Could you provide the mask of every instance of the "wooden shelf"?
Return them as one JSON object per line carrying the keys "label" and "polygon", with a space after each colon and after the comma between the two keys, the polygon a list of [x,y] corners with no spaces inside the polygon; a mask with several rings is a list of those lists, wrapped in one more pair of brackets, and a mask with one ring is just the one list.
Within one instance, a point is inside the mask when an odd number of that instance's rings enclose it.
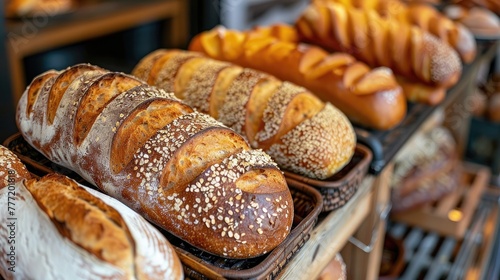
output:
{"label": "wooden shelf", "polygon": [[7,31],[7,40],[6,45],[13,85],[13,100],[16,104],[26,86],[24,75],[23,58],[27,56],[70,44],[87,40],[114,33],[154,21],[169,19],[168,46],[181,47],[187,42],[188,27],[187,17],[188,13],[187,1],[179,0],[115,1],[100,1],[82,7],[70,13],[57,15],[43,14],[33,18],[25,18],[7,21],[6,25]]}

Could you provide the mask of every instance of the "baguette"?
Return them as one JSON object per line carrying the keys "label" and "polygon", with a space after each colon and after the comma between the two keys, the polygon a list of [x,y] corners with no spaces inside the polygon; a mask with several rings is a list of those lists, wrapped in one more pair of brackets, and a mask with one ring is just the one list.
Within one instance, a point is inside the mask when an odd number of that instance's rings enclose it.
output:
{"label": "baguette", "polygon": [[394,72],[410,80],[423,83],[430,86],[448,88],[454,85],[460,77],[462,69],[462,64],[458,53],[447,44],[438,38],[416,26],[404,23],[392,18],[384,18],[372,9],[363,10],[345,6],[334,2],[325,3],[316,1],[308,6],[295,23],[301,39],[305,42],[316,44],[330,50],[350,53],[362,61],[373,67],[384,66],[391,68]]}
{"label": "baguette", "polygon": [[1,215],[0,220],[7,230],[0,231],[0,246],[8,251],[0,257],[0,275],[5,279],[176,279],[183,279],[182,265],[170,243],[152,226],[140,216],[118,201],[96,191],[80,185],[63,175],[50,174],[40,179],[31,179],[24,165],[15,155],[4,147],[0,147],[0,182],[8,181],[8,185],[0,185],[0,205],[4,209],[9,209],[9,215]]}
{"label": "baguette", "polygon": [[287,237],[291,229],[293,217],[293,202],[283,174],[269,156],[260,150],[252,150],[244,138],[207,115],[195,111],[172,94],[148,85],[129,75],[105,70],[95,66],[79,64],[62,71],[48,71],[36,77],[23,94],[17,107],[17,125],[26,141],[51,160],[74,171],[106,193],[118,199],[153,223],[199,249],[219,256],[238,259],[255,257],[269,252]]}
{"label": "baguette", "polygon": [[262,149],[272,157],[281,168],[312,178],[325,179],[333,175],[350,161],[354,153],[356,138],[351,124],[343,113],[328,103],[324,103],[304,88],[287,82],[283,82],[270,75],[254,70],[207,58],[198,53],[179,50],[158,50],[144,57],[135,68],[133,74],[149,83],[174,93],[181,99],[201,112],[209,114],[226,125],[245,136],[252,147]]}
{"label": "baguette", "polygon": [[308,89],[324,101],[330,102],[344,113],[354,123],[375,129],[384,130],[392,128],[401,122],[406,113],[406,100],[390,69],[383,67],[371,69],[365,64],[357,60],[349,54],[341,53],[330,54],[318,47],[297,44],[298,35],[294,28],[286,25],[277,25],[265,28],[260,28],[245,32],[230,30],[220,27],[201,33],[194,37],[188,49],[199,52],[216,59],[223,60],[267,72],[281,79],[295,83]]}
{"label": "baguette", "polygon": [[[405,97],[408,101],[427,104],[428,105],[437,105],[446,97],[446,88],[437,86],[431,86],[418,82],[413,81],[400,75],[395,75],[396,81],[401,87]],[[305,52],[308,48],[304,47],[305,46],[300,47],[299,36],[296,29],[290,26],[283,24],[276,24],[267,27],[258,26],[247,32],[249,37],[258,37],[262,36],[269,37],[274,37],[282,41],[292,43],[296,43],[300,50]],[[327,80],[322,80],[320,84],[320,81],[312,80],[318,82],[317,92],[324,91],[330,91],[332,88],[321,89],[321,87],[325,87],[325,85],[329,85]],[[341,54],[335,53],[324,57],[323,61],[330,60],[330,56],[345,56],[348,54],[342,53]],[[377,115],[381,120],[387,120],[389,116],[380,115],[378,112]],[[199,45],[199,42],[196,42],[197,38],[193,38],[193,43],[197,48],[202,49]],[[372,109],[372,111],[384,106],[375,102],[375,106],[379,106]],[[319,70],[326,63],[321,62],[317,63]],[[378,83],[384,84],[383,77],[378,77]],[[305,84],[309,83],[309,79],[305,79],[305,81],[300,81]],[[226,31],[221,34],[234,32],[235,31]],[[378,68],[371,71],[373,72],[378,71],[381,67]],[[308,75],[304,69],[304,78]],[[378,75],[370,75],[372,78]],[[208,42],[204,44],[210,46]],[[217,37],[223,37],[222,34]],[[305,56],[303,61],[306,61]],[[347,97],[345,94],[343,98]]]}
{"label": "baguette", "polygon": [[412,3],[406,4],[399,0],[371,0],[367,1],[353,0],[313,0],[322,3],[334,2],[342,4],[346,6],[361,9],[370,9],[377,12],[383,18],[396,20],[405,24],[409,24],[414,25],[432,34],[447,43],[457,51],[463,62],[470,63],[475,58],[477,50],[476,42],[474,36],[466,27],[459,23],[455,23],[449,18],[430,5],[422,3]]}

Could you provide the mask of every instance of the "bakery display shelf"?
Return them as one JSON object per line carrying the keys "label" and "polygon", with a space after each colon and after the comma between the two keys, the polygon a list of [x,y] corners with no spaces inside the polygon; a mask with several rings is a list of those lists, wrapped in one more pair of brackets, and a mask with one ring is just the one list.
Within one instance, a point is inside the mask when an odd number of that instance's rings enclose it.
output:
{"label": "bakery display shelf", "polygon": [[478,165],[470,163],[463,163],[458,167],[461,171],[461,177],[456,190],[437,201],[432,203],[427,203],[413,210],[395,213],[391,216],[391,220],[427,230],[436,232],[442,235],[451,236],[457,239],[462,239],[466,233],[484,190],[488,186],[490,178],[490,172],[488,168]]}
{"label": "bakery display shelf", "polygon": [[370,148],[373,154],[373,159],[370,165],[369,172],[377,176],[391,161],[400,149],[438,107],[446,107],[451,104],[470,86],[471,82],[475,81],[476,75],[480,65],[486,61],[491,61],[495,54],[498,42],[494,43],[478,44],[478,54],[473,62],[463,66],[462,76],[455,86],[450,89],[442,103],[438,106],[429,106],[423,104],[408,102],[407,114],[403,121],[396,127],[385,131],[369,129],[355,125],[355,131],[357,136],[358,142],[363,144]]}
{"label": "bakery display shelf", "polygon": [[349,242],[349,238],[355,233],[368,216],[372,210],[372,204],[373,200],[376,195],[374,189],[375,177],[368,175],[363,180],[358,190],[351,200],[344,206],[334,211],[320,214],[317,225],[313,229],[310,234],[310,238],[296,255],[283,269],[277,277],[277,279],[291,279],[298,280],[302,279],[307,280],[317,278],[322,270],[341,249]]}
{"label": "bakery display shelf", "polygon": [[[256,258],[246,259],[229,259],[216,256],[200,250],[194,247],[162,229],[158,228],[172,244],[181,260],[186,276],[190,279],[274,279],[283,267],[288,263],[307,241],[313,228],[316,224],[320,213],[323,208],[323,202],[321,194],[314,188],[291,178],[286,178],[287,182],[293,197],[294,205],[294,218],[290,234],[280,245],[267,254]],[[3,145],[15,153],[27,167],[29,171],[37,176],[41,176],[54,171],[65,175],[87,186],[91,185],[74,172],[58,165],[50,161],[26,142],[19,132],[4,140]]]}
{"label": "bakery display shelf", "polygon": [[499,205],[498,194],[494,200],[487,192],[492,188],[488,188],[475,211],[472,221],[467,230],[463,239],[458,239],[452,236],[446,236],[434,231],[430,231],[402,223],[391,221],[388,226],[387,235],[401,243],[402,247],[397,250],[387,247],[394,259],[403,258],[402,264],[392,277],[383,279],[426,279],[430,280],[453,279],[497,279],[488,276],[492,259],[496,253],[494,244],[499,232]]}
{"label": "bakery display shelf", "polygon": [[369,165],[372,159],[372,153],[367,147],[361,144],[357,144],[352,158],[348,164],[333,176],[324,180],[313,179],[293,173],[285,171],[285,177],[294,179],[316,188],[321,194],[323,198],[323,212],[333,211],[343,206],[353,197],[367,173]]}

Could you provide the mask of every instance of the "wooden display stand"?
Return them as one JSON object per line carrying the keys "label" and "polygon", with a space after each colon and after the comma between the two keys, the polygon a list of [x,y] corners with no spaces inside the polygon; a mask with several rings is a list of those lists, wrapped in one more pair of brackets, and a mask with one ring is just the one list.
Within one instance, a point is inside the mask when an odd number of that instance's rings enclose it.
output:
{"label": "wooden display stand", "polygon": [[149,0],[147,1],[94,1],[87,6],[80,7],[77,11],[54,19],[50,13],[42,14],[38,17],[7,21],[7,39],[6,44],[13,89],[13,100],[16,105],[26,86],[24,75],[25,71],[22,60],[27,56],[60,47],[114,33],[145,24],[153,21],[169,19],[168,32],[168,46],[180,47],[186,44],[188,32],[188,12],[187,1],[183,0]]}

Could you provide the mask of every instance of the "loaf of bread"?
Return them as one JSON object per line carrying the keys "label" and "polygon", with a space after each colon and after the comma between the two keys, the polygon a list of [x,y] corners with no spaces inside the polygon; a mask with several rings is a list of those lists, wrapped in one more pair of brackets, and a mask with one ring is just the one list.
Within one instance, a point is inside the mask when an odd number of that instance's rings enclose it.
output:
{"label": "loaf of bread", "polygon": [[77,0],[5,0],[4,4],[5,10],[5,16],[10,17],[37,16],[38,17],[43,16],[47,17],[66,12],[70,10],[76,6]]}
{"label": "loaf of bread", "polygon": [[63,175],[50,174],[40,179],[31,179],[25,167],[14,154],[4,147],[0,147],[0,182],[9,182],[5,185],[0,185],[0,205],[7,215],[0,215],[0,222],[4,225],[0,231],[0,244],[2,251],[0,266],[0,275],[5,279],[174,279],[183,279],[182,265],[172,246],[161,233],[139,215],[115,199],[81,185]]}
{"label": "loaf of bread", "polygon": [[35,78],[23,94],[17,107],[17,124],[25,140],[52,161],[73,170],[106,193],[118,199],[158,226],[200,249],[216,255],[231,258],[249,258],[261,255],[273,249],[287,237],[291,229],[293,217],[293,201],[283,174],[269,156],[261,150],[252,150],[243,137],[209,116],[198,112],[178,99],[172,94],[148,85],[129,75],[108,71],[92,65],[79,64],[62,71],[48,71]]}
{"label": "loaf of bread", "polygon": [[14,153],[4,146],[0,145],[0,189],[16,183],[25,179],[31,178],[31,176],[25,165],[21,161]]}
{"label": "loaf of bread", "polygon": [[199,52],[216,59],[227,61],[246,67],[252,68],[272,74],[280,79],[294,83],[308,89],[324,101],[330,102],[344,113],[354,123],[375,129],[384,130],[392,128],[401,122],[406,113],[406,100],[391,70],[384,67],[373,69],[346,53],[339,53],[331,54],[318,47],[298,43],[298,34],[292,26],[280,24],[272,26],[256,28],[245,32],[230,30],[220,27],[201,33],[194,37],[189,46],[190,50]]}
{"label": "loaf of bread", "polygon": [[384,66],[391,68],[394,72],[408,79],[426,84],[431,86],[449,88],[457,82],[461,74],[462,63],[457,52],[446,43],[430,33],[414,25],[408,24],[395,19],[382,17],[375,11],[371,9],[359,9],[333,2],[316,1],[308,6],[296,22],[296,26],[302,40],[306,42],[319,45],[329,50],[347,52],[364,62],[373,67]]}
{"label": "loaf of bread", "polygon": [[356,138],[352,125],[343,113],[329,103],[324,103],[304,88],[279,80],[272,76],[258,71],[205,57],[198,53],[180,50],[168,50],[160,49],[148,55],[140,61],[133,71],[136,76],[167,91],[172,91],[181,99],[201,112],[209,114],[245,137],[252,147],[262,149],[283,169],[312,178],[325,179],[333,175],[348,163],[353,156],[356,143]]}
{"label": "loaf of bread", "polygon": [[472,8],[476,7],[485,8],[489,10],[498,15],[500,15],[500,1],[496,0],[452,0],[451,2],[468,8]]}
{"label": "loaf of bread", "polygon": [[343,280],[347,279],[347,271],[346,264],[343,259],[342,255],[338,252],[334,257],[327,265],[322,271],[320,275],[316,280]]}
{"label": "loaf of bread", "polygon": [[461,58],[465,63],[469,63],[475,58],[477,49],[475,38],[469,30],[461,24],[453,21],[432,6],[427,4],[417,2],[406,4],[400,0],[313,0],[319,2],[334,2],[355,8],[376,11],[381,17],[393,20],[397,20],[405,24],[409,24],[414,25],[432,34],[447,43],[457,51]]}
{"label": "loaf of bread", "polygon": [[500,37],[500,18],[498,15],[484,7],[474,7],[470,8],[464,7],[460,5],[449,5],[444,8],[444,13],[451,19],[462,24],[468,28],[472,33],[478,37],[483,37],[496,38]]}

